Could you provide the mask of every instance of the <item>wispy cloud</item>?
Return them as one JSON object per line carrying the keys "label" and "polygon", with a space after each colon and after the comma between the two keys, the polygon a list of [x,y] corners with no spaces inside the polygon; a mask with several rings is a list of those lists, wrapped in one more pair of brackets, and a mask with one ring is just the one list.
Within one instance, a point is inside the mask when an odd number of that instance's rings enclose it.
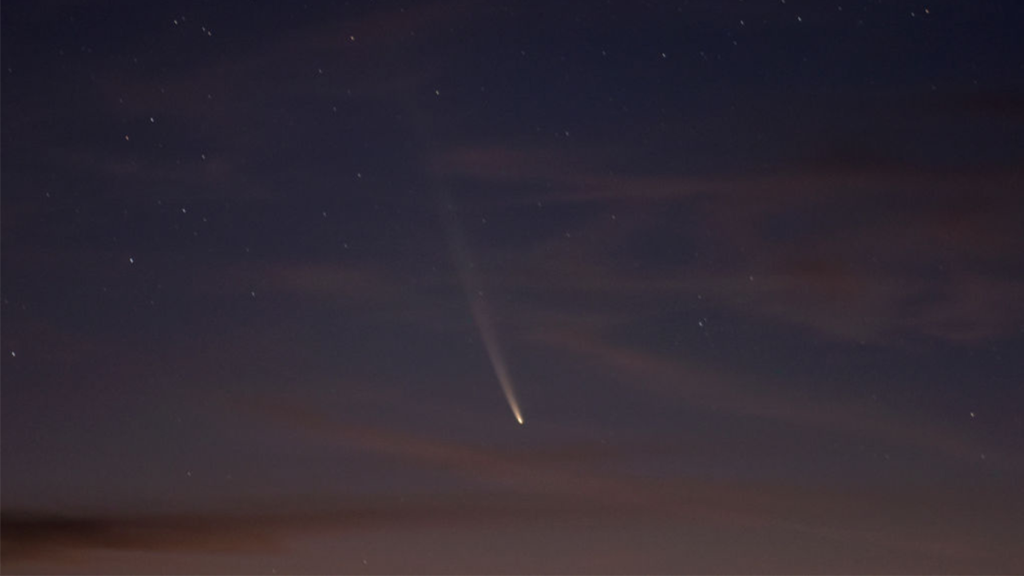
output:
{"label": "wispy cloud", "polygon": [[615,380],[627,388],[652,394],[660,398],[715,412],[753,417],[783,425],[870,439],[893,445],[905,446],[975,462],[985,450],[963,436],[922,419],[913,420],[904,415],[896,415],[876,405],[816,401],[799,398],[795,390],[787,394],[785,383],[769,387],[770,392],[763,391],[767,383],[761,377],[756,384],[739,374],[732,374],[666,359],[650,353],[601,341],[579,332],[558,332],[546,330],[533,335],[538,341],[578,357],[581,364],[604,366],[614,371],[619,376]]}
{"label": "wispy cloud", "polygon": [[[1015,216],[1023,211],[1018,195],[1010,193],[1017,175],[1008,171],[936,170],[885,159],[856,161],[845,155],[766,174],[704,176],[631,174],[593,167],[597,151],[590,154],[499,147],[457,148],[438,156],[431,165],[440,178],[520,186],[514,194],[467,196],[467,201],[490,207],[506,203],[587,205],[594,215],[583,225],[549,237],[531,253],[514,255],[496,285],[591,294],[612,294],[643,299],[703,295],[753,317],[798,325],[834,339],[894,344],[906,338],[925,337],[967,344],[1012,334],[1024,313],[1015,295],[1024,287],[1021,279],[997,271],[1018,260],[1024,244],[1013,232]],[[616,247],[656,242],[665,254],[675,253],[679,265],[650,269],[616,260]],[[689,214],[685,222],[673,222],[669,215]]]}
{"label": "wispy cloud", "polygon": [[[621,467],[608,465],[627,455],[612,448],[606,451],[568,447],[569,458],[550,459],[547,447],[527,451],[335,423],[313,409],[279,404],[249,404],[249,414],[268,424],[301,430],[308,441],[373,453],[401,464],[406,471],[417,466],[483,482],[455,493],[385,493],[350,499],[341,486],[333,502],[318,501],[316,505],[268,501],[182,514],[48,514],[7,510],[3,512],[4,570],[60,565],[62,557],[72,566],[92,566],[110,552],[131,552],[142,556],[106,556],[107,567],[138,565],[149,557],[200,554],[196,566],[241,552],[285,560],[302,543],[329,537],[337,552],[317,557],[318,567],[360,564],[341,561],[337,550],[349,551],[353,538],[364,545],[381,534],[403,534],[415,540],[438,530],[455,537],[436,550],[435,561],[448,562],[457,557],[490,573],[499,568],[484,550],[459,556],[451,546],[471,541],[464,533],[488,534],[502,526],[517,525],[520,534],[556,526],[565,557],[561,565],[574,572],[589,564],[573,542],[595,538],[606,525],[654,531],[694,528],[719,534],[743,549],[759,539],[786,537],[774,560],[764,560],[763,570],[770,572],[793,563],[785,558],[806,546],[843,546],[874,558],[870,566],[955,566],[957,571],[984,566],[987,571],[1006,571],[1024,561],[1015,550],[1017,504],[1006,505],[1012,486],[985,493],[948,489],[864,488],[853,490],[812,488],[768,482],[709,481],[683,476],[657,478],[622,473]],[[608,541],[601,547],[610,566],[623,570],[637,561],[620,542]],[[724,560],[727,550],[707,549],[671,564],[682,567]],[[424,570],[434,570],[427,558],[419,558]],[[400,549],[391,552],[395,560],[404,557]],[[591,455],[581,460],[571,457],[576,453]],[[538,563],[544,556],[530,555]]]}

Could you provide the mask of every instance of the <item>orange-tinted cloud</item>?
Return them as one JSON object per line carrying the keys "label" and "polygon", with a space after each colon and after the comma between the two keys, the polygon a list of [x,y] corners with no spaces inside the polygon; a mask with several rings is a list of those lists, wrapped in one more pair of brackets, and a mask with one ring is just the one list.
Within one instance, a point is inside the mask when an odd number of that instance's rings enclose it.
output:
{"label": "orange-tinted cloud", "polygon": [[[528,254],[513,254],[495,285],[589,295],[614,294],[636,298],[704,295],[747,315],[798,326],[840,340],[894,344],[906,338],[925,337],[966,344],[1011,334],[1024,316],[1024,307],[1014,295],[1024,289],[1020,280],[994,272],[1019,259],[1024,242],[1014,231],[1024,208],[1012,190],[1015,176],[1005,171],[935,170],[885,158],[851,159],[850,155],[831,156],[771,173],[709,176],[625,174],[598,167],[599,150],[568,153],[553,149],[492,146],[455,148],[434,158],[430,166],[440,178],[518,185],[518,192],[494,197],[482,193],[465,201],[488,205],[563,203],[605,207],[583,227],[547,239]],[[679,265],[649,270],[614,261],[615,248],[679,226],[662,215],[671,206],[683,206],[699,216],[685,241],[684,229],[664,242],[678,241]],[[701,254],[717,254],[717,261],[700,258]]]}

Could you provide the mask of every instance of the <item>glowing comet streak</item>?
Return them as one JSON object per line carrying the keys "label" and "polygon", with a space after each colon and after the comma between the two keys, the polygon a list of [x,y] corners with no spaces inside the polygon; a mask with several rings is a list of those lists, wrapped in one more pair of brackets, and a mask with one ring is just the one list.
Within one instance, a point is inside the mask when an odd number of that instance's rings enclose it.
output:
{"label": "glowing comet streak", "polygon": [[497,337],[482,295],[478,294],[474,298],[472,294],[467,293],[470,299],[471,309],[495,373],[515,418],[520,425],[524,423],[516,396],[512,380],[498,342]]}
{"label": "glowing comet streak", "polygon": [[471,311],[497,378],[512,412],[519,425],[524,423],[512,380],[500,346],[496,332],[479,283],[472,271],[468,251],[455,213],[450,209],[447,195],[442,195],[445,202],[442,208],[450,245],[463,287],[470,305]]}

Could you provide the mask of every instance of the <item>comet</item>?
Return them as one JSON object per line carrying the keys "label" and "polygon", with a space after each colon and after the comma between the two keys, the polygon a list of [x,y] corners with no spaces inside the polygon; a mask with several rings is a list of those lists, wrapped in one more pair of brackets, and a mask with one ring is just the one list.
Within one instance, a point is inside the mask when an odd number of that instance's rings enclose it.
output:
{"label": "comet", "polygon": [[515,390],[514,384],[507,365],[492,318],[479,281],[473,272],[469,253],[457,215],[451,207],[449,197],[445,194],[441,196],[444,201],[442,208],[449,244],[459,275],[462,286],[468,300],[474,321],[477,327],[497,379],[508,404],[517,422],[522,425],[524,421]]}
{"label": "comet", "polygon": [[467,291],[473,316],[496,376],[511,410],[518,423],[523,424],[524,422],[516,395],[513,382],[511,377],[503,354],[488,310],[482,293],[478,292],[475,296]]}

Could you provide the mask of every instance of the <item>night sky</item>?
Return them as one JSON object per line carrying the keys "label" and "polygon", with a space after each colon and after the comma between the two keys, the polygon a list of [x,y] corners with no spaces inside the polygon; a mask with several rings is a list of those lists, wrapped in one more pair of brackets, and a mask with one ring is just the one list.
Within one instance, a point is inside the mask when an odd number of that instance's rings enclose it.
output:
{"label": "night sky", "polygon": [[746,0],[531,2],[152,2],[4,0],[0,8],[2,200],[2,562],[3,573],[1021,573],[1024,569],[1024,120],[1024,5],[1016,1]]}

